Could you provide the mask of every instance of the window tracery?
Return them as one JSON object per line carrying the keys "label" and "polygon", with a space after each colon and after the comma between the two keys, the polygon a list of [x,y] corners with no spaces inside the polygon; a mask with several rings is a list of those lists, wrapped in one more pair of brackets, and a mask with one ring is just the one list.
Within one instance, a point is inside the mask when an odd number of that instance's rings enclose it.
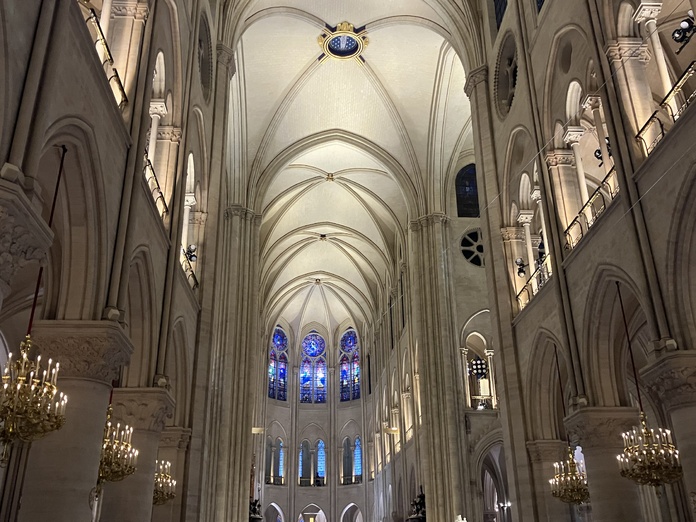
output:
{"label": "window tracery", "polygon": [[340,383],[340,398],[341,402],[360,399],[361,395],[361,385],[360,381],[361,377],[360,366],[359,343],[356,331],[352,329],[348,329],[343,335],[340,342],[340,357],[339,361]]}
{"label": "window tracery", "polygon": [[325,355],[326,347],[325,341],[317,332],[313,331],[306,336],[302,342],[302,346],[303,358],[300,367],[300,403],[326,403],[326,380],[327,368]]}
{"label": "window tracery", "polygon": [[276,327],[272,339],[269,357],[268,372],[268,397],[272,399],[283,401],[287,401],[287,373],[288,359],[287,355],[288,339],[286,334],[280,327]]}

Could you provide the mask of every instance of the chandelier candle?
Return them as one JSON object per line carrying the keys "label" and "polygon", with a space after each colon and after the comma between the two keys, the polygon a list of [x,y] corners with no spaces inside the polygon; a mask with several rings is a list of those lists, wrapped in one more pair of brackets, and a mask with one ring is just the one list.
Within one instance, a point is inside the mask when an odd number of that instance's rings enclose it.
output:
{"label": "chandelier candle", "polygon": [[102,449],[99,470],[99,484],[108,481],[113,482],[122,480],[127,476],[132,474],[136,471],[138,455],[138,451],[132,447],[132,438],[133,428],[119,423],[114,426],[111,421],[112,413],[112,408],[110,404],[107,413],[107,418],[104,430],[103,444]]}
{"label": "chandelier candle", "polygon": [[153,493],[153,505],[161,505],[176,497],[175,493],[176,480],[172,479],[171,472],[171,463],[168,461],[156,461],[155,485]]}

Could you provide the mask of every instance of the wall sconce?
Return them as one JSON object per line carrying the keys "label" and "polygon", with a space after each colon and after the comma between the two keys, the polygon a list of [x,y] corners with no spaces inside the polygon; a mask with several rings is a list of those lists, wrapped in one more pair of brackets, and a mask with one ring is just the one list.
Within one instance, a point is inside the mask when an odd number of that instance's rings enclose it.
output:
{"label": "wall sconce", "polygon": [[523,278],[526,276],[526,269],[529,265],[525,263],[523,259],[518,257],[515,261],[515,265],[517,266],[517,273],[518,277]]}
{"label": "wall sconce", "polygon": [[196,250],[197,252],[197,246],[193,244],[190,244],[185,251],[185,255],[189,262],[195,262],[197,259]]}

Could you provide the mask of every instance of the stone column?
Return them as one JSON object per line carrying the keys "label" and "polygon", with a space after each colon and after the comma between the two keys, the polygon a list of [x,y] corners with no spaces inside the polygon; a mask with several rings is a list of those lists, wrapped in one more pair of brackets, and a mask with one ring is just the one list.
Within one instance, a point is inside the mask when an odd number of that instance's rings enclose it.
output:
{"label": "stone column", "polygon": [[552,496],[549,480],[554,477],[554,463],[567,459],[567,444],[560,440],[538,440],[526,442],[533,473],[535,495],[538,513],[538,522],[561,522],[572,520],[569,506]]}
{"label": "stone column", "polygon": [[[531,223],[535,213],[531,210],[521,210],[517,216],[517,220],[522,226],[524,231],[525,243],[529,276],[533,274],[535,270],[535,257],[533,252],[533,248],[531,234]],[[531,280],[533,293],[537,293],[538,286],[536,278]]]}
{"label": "stone column", "polygon": [[[585,132],[583,127],[573,127],[569,126],[564,135],[564,141],[570,145],[574,156],[581,201],[581,207],[585,205],[589,199],[589,194],[587,188],[587,184],[583,162],[579,142]],[[591,214],[587,216],[591,220]]]}
{"label": "stone column", "polygon": [[166,101],[162,99],[154,99],[150,101],[149,113],[151,120],[151,125],[147,153],[154,169],[156,162],[156,151],[160,121],[167,113]]}
{"label": "stone column", "polygon": [[485,354],[487,359],[488,369],[488,374],[490,385],[491,403],[493,409],[497,409],[497,394],[495,378],[495,373],[493,357],[494,355],[494,350],[486,349]]}
{"label": "stone column", "polygon": [[60,363],[59,390],[68,395],[65,426],[61,429],[32,444],[24,485],[18,522],[35,522],[39,520],[49,520],[53,522],[91,521],[90,493],[97,483],[100,454],[111,383],[118,375],[121,366],[127,364],[134,348],[118,323],[107,321],[36,321],[33,331],[34,344],[44,358],[50,357]]}
{"label": "stone column", "polygon": [[112,0],[103,0],[102,5],[99,22],[105,39],[109,42],[109,34],[110,24],[111,20]]}
{"label": "stone column", "polygon": [[166,427],[162,433],[159,446],[158,457],[159,461],[169,461],[172,465],[171,473],[176,482],[176,497],[171,501],[163,505],[153,507],[152,522],[169,522],[182,519],[182,510],[185,487],[187,453],[191,436],[191,430],[187,428],[175,427]]}
{"label": "stone column", "polygon": [[592,522],[611,522],[624,521],[639,522],[643,520],[640,504],[638,487],[633,481],[621,477],[616,456],[623,451],[623,442],[621,434],[640,422],[637,409],[622,407],[586,407],[576,411],[565,419],[565,424],[572,440],[576,440],[582,448],[585,457],[592,509]]}
{"label": "stone column", "polygon": [[40,204],[33,203],[27,196],[22,186],[26,179],[21,171],[16,167],[10,164],[5,164],[0,171],[0,311],[4,299],[10,294],[12,281],[17,271],[28,262],[34,260],[40,261],[44,259],[53,239],[53,233],[42,218]]}
{"label": "stone column", "polygon": [[129,521],[138,522],[151,520],[153,503],[154,477],[161,435],[165,425],[165,419],[173,414],[174,402],[169,392],[162,388],[116,388],[113,394],[112,403],[114,414],[114,420],[127,424],[134,428],[132,441],[133,447],[139,451],[137,470],[134,474],[119,482],[109,482],[104,485],[103,503],[100,522],[120,522]]}
{"label": "stone column", "polygon": [[[662,2],[648,2],[642,1],[634,15],[634,22],[639,23],[644,22],[649,37],[653,52],[655,63],[657,67],[662,89],[661,95],[664,97],[672,90],[672,82],[667,65],[657,26],[657,19],[662,7]],[[673,98],[669,103],[673,116],[678,115],[678,108],[675,100]]]}
{"label": "stone column", "polygon": [[584,109],[592,111],[596,131],[599,143],[599,148],[602,154],[602,161],[605,172],[608,175],[611,171],[614,165],[610,157],[609,150],[606,139],[606,134],[604,128],[604,121],[601,110],[602,105],[600,96],[596,95],[588,95],[584,100],[582,105]]}
{"label": "stone column", "polygon": [[468,353],[468,348],[460,348],[460,353],[462,357],[462,360],[464,372],[465,403],[467,408],[472,408],[471,394],[469,378]]}
{"label": "stone column", "polygon": [[537,203],[539,210],[541,221],[541,229],[542,240],[546,250],[546,254],[550,254],[550,245],[548,241],[546,218],[544,207],[543,205],[540,187],[538,184],[535,184],[530,194],[531,199]]}
{"label": "stone column", "polygon": [[[684,475],[683,481],[689,494],[696,499],[696,354],[693,350],[685,351],[681,350],[664,354],[654,363],[647,368],[641,371],[645,383],[658,404],[662,405],[669,415],[674,432],[675,441],[680,454]],[[656,419],[648,419],[652,426],[656,428]]]}
{"label": "stone column", "polygon": [[582,205],[578,196],[578,192],[576,188],[576,183],[577,175],[575,171],[575,161],[574,154],[565,148],[560,150],[550,151],[547,155],[546,160],[548,165],[555,198],[558,209],[560,224],[562,228],[561,233],[568,227],[578,214]]}
{"label": "stone column", "polygon": [[196,201],[195,194],[191,193],[187,193],[185,196],[185,200],[183,216],[183,223],[181,239],[181,245],[185,251],[188,247],[188,242],[190,223],[190,217],[192,208],[196,205]]}

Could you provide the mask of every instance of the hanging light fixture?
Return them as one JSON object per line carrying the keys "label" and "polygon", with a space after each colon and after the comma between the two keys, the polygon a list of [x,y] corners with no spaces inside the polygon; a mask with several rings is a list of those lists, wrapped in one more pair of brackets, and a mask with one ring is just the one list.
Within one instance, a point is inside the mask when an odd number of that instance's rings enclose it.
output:
{"label": "hanging light fixture", "polygon": [[[39,295],[43,270],[42,265],[39,269],[26,337],[20,345],[19,357],[15,360],[12,353],[9,354],[2,376],[2,385],[0,389],[0,443],[2,450],[0,457],[0,467],[5,467],[9,460],[11,446],[15,441],[30,442],[41,438],[53,431],[60,429],[65,424],[65,410],[67,402],[67,395],[58,392],[57,381],[60,365],[50,359],[44,368],[40,354],[32,354],[31,332]],[[62,176],[67,147],[61,145],[61,157],[52,206],[47,227],[52,227],[56,206],[59,186]]]}
{"label": "hanging light fixture", "polygon": [[171,472],[171,463],[168,461],[156,461],[155,485],[153,493],[153,505],[161,505],[175,498],[176,494],[175,495],[176,480],[172,479]]}
{"label": "hanging light fixture", "polygon": [[679,452],[673,442],[670,430],[660,428],[656,430],[648,426],[646,415],[644,411],[635,360],[631,346],[627,322],[619,284],[617,281],[617,290],[628,346],[637,393],[640,410],[640,425],[622,434],[624,446],[623,452],[617,456],[621,475],[632,480],[640,485],[648,485],[656,487],[678,481],[682,477],[683,472],[679,457]]}
{"label": "hanging light fixture", "polygon": [[119,423],[113,424],[112,419],[113,412],[111,404],[109,404],[105,426],[99,466],[98,492],[104,481],[114,482],[122,480],[136,471],[138,456],[138,451],[132,447],[132,438],[133,428]]}
{"label": "hanging light fixture", "polygon": [[[568,504],[581,504],[587,502],[590,497],[586,473],[583,463],[577,461],[574,456],[573,450],[568,439],[568,459],[564,461],[555,462],[554,467],[555,473],[553,478],[549,480],[551,486],[552,496]],[[559,386],[564,419],[566,415],[565,401],[561,377],[560,367],[558,359],[557,347],[554,345],[556,368],[559,382]]]}

